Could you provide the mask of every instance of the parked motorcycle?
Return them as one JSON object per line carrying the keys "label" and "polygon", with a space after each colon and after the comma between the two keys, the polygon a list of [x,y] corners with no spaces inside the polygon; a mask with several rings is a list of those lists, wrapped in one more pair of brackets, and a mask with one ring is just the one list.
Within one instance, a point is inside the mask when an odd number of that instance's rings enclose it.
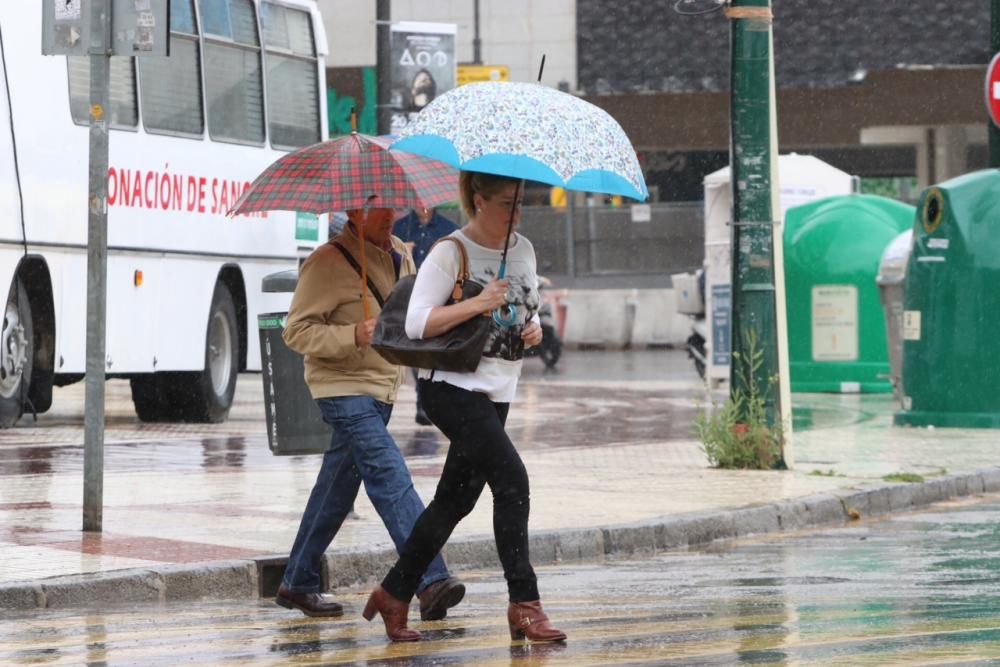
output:
{"label": "parked motorcycle", "polygon": [[561,355],[562,344],[556,329],[552,304],[544,298],[543,290],[551,286],[551,281],[543,276],[538,276],[537,288],[541,299],[538,313],[543,334],[542,342],[538,345],[525,350],[524,357],[540,357],[548,370],[555,367]]}
{"label": "parked motorcycle", "polygon": [[705,281],[704,270],[700,269],[696,273],[676,274],[672,276],[672,283],[677,296],[677,309],[679,313],[690,316],[692,321],[691,335],[687,338],[686,347],[689,358],[693,360],[697,372],[701,378],[705,378],[706,364],[706,343],[708,332],[705,314],[705,302],[704,297]]}

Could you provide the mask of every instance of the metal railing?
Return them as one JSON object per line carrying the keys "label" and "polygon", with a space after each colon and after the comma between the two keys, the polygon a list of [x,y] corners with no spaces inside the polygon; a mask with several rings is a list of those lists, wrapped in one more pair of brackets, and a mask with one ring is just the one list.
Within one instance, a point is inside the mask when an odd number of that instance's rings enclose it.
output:
{"label": "metal railing", "polygon": [[[631,205],[558,208],[543,206],[525,206],[522,210],[520,232],[530,239],[536,251],[539,272],[548,275],[584,276],[607,275],[666,275],[700,269],[704,256],[704,236],[703,207],[701,202],[685,203],[658,203],[649,205],[650,213],[648,222],[634,222]],[[456,210],[442,212],[460,222],[461,214]]]}

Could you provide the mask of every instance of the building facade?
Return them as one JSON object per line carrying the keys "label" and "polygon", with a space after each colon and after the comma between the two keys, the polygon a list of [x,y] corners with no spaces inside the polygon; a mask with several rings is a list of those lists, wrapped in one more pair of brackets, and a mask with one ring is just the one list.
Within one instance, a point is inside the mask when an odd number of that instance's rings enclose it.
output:
{"label": "building facade", "polygon": [[[989,58],[990,6],[982,0],[915,0],[905,3],[850,0],[818,4],[815,0],[773,0],[779,150],[812,154],[861,178],[865,190],[912,200],[923,186],[987,165],[987,144],[983,78]],[[547,55],[543,83],[575,92],[607,110],[621,123],[637,148],[654,196],[667,201],[700,200],[702,177],[729,162],[729,23],[722,12],[687,17],[674,11],[675,0],[478,0],[482,63],[509,66],[511,80],[534,81],[542,55]],[[374,132],[375,68],[375,3],[356,0],[320,0],[330,49],[328,77],[331,132],[349,131],[350,108],[360,111],[363,131]],[[475,0],[393,0],[390,11],[393,20],[455,23],[457,62],[472,62]]]}
{"label": "building facade", "polygon": [[[987,165],[984,69],[989,60],[990,5],[980,0],[915,0],[905,3],[850,0],[818,4],[815,0],[772,0],[780,152],[811,153],[900,198],[915,198],[918,188]],[[728,163],[729,119],[729,23],[722,12],[687,17],[674,11],[675,2],[577,0],[579,86],[588,99],[605,108],[621,122],[643,157],[649,182],[667,199],[689,199],[697,195],[702,174]]]}

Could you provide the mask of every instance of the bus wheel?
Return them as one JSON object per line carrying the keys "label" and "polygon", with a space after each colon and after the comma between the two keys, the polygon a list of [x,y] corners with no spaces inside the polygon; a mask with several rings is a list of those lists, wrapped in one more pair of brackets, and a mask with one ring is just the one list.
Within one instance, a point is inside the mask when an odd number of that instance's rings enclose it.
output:
{"label": "bus wheel", "polygon": [[199,383],[202,393],[194,416],[200,417],[193,420],[217,423],[226,419],[233,400],[239,367],[239,331],[235,306],[231,294],[225,285],[218,283],[215,289],[207,332],[205,370],[200,374]]}
{"label": "bus wheel", "polygon": [[2,326],[0,330],[0,428],[11,428],[23,413],[24,401],[30,382],[32,373],[33,353],[31,346],[33,335],[31,309],[27,292],[19,276],[14,278],[4,308]]}
{"label": "bus wheel", "polygon": [[140,420],[154,422],[178,421],[182,422],[219,423],[226,419],[233,400],[239,365],[239,332],[235,307],[230,292],[220,283],[215,287],[207,330],[205,364],[204,371],[188,372],[163,372],[133,376],[130,381],[134,406]]}
{"label": "bus wheel", "polygon": [[160,388],[162,378],[158,377],[158,374],[146,374],[139,376],[134,376],[129,380],[134,408],[140,420],[144,422],[156,422],[166,419],[167,415],[164,409],[166,405],[166,397],[161,395]]}

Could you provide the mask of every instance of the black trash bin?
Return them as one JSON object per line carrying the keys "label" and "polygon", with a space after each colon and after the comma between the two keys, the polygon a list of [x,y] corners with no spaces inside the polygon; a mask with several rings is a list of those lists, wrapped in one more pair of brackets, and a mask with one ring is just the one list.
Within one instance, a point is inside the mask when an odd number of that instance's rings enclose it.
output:
{"label": "black trash bin", "polygon": [[[304,379],[304,365],[302,356],[288,348],[282,338],[287,312],[263,313],[258,316],[265,408],[269,447],[273,455],[290,455],[321,454],[328,448],[331,436],[331,429],[323,420],[318,406],[310,394]],[[262,291],[267,292],[294,292],[298,275],[295,269],[267,275],[262,280]]]}

